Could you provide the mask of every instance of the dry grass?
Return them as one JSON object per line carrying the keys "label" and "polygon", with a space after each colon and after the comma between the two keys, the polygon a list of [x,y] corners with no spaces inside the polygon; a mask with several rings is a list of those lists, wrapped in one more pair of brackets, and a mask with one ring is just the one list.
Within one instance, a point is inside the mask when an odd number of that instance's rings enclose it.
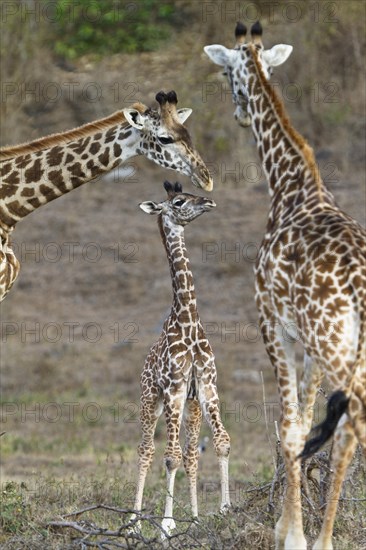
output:
{"label": "dry grass", "polygon": [[[212,482],[200,482],[199,489],[200,519],[198,523],[192,522],[187,504],[188,494],[179,475],[176,483],[179,494],[175,499],[175,514],[177,529],[163,544],[160,537],[164,493],[161,489],[162,476],[156,476],[149,482],[146,494],[148,505],[138,518],[141,522],[141,531],[130,530],[134,523],[130,518],[135,486],[117,475],[110,477],[110,473],[61,480],[39,476],[26,483],[9,482],[4,485],[2,493],[2,549],[35,548],[42,550],[48,548],[209,548],[216,549],[257,548],[270,549],[274,547],[273,525],[281,510],[281,498],[284,488],[284,473],[282,459],[277,454],[277,468],[272,480],[259,484],[258,479],[246,482],[231,480],[233,509],[224,516],[211,511],[210,501],[219,491],[218,485]],[[365,538],[364,533],[366,469],[359,449],[343,487],[335,529],[338,550],[364,549]],[[305,464],[303,479],[303,499],[305,527],[309,542],[314,542],[321,524],[326,482],[329,472],[329,454],[324,451]],[[122,498],[124,507],[119,506]]]}

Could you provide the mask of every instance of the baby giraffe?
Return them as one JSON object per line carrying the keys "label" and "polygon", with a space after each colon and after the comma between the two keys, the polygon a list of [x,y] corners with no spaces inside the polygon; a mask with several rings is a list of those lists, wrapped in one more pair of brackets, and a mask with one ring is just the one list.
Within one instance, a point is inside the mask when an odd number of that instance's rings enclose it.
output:
{"label": "baby giraffe", "polygon": [[[202,214],[216,206],[213,200],[184,193],[180,184],[173,185],[166,181],[164,185],[169,197],[161,203],[148,201],[140,204],[141,209],[150,214],[158,214],[158,225],[169,262],[173,291],[173,302],[171,312],[164,324],[161,336],[151,349],[146,359],[141,378],[141,402],[140,417],[142,429],[142,441],[138,448],[139,460],[139,473],[134,510],[141,511],[144,484],[154,453],[154,434],[158,418],[164,410],[167,427],[167,442],[164,458],[167,475],[167,494],[162,528],[168,536],[175,527],[173,512],[173,496],[175,475],[182,459],[189,482],[191,507],[194,519],[198,516],[197,495],[198,441],[202,417],[202,411],[213,433],[213,442],[220,466],[221,488],[221,511],[225,511],[230,505],[229,493],[228,464],[230,448],[230,438],[221,421],[216,383],[216,371],[214,355],[204,332],[197,310],[195,292],[184,240],[184,226]],[[183,453],[179,441],[179,434],[184,411],[185,442]]]}

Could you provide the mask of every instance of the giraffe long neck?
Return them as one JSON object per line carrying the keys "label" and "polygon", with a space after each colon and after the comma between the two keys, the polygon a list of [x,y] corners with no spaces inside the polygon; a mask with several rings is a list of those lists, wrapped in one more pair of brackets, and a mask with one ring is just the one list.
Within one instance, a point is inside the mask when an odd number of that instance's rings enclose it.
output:
{"label": "giraffe long neck", "polygon": [[164,246],[167,254],[170,270],[173,292],[173,297],[172,314],[175,315],[180,325],[191,326],[199,321],[193,278],[185,244],[183,227],[173,224],[167,219],[160,215],[158,221],[159,226]]}
{"label": "giraffe long neck", "polygon": [[284,213],[303,208],[305,203],[327,203],[334,204],[333,196],[325,187],[320,175],[315,159],[313,151],[302,136],[293,128],[282,103],[273,88],[268,82],[260,65],[257,49],[252,48],[252,59],[248,68],[250,73],[248,90],[249,94],[248,103],[248,111],[251,116],[253,133],[255,137],[259,154],[269,186],[270,194],[272,198],[272,214],[276,217],[283,217]]}
{"label": "giraffe long neck", "polygon": [[67,142],[53,143],[49,147],[45,138],[45,147],[32,151],[21,151],[12,158],[5,158],[0,164],[0,220],[11,229],[20,220],[39,207],[67,193],[85,183],[109,171],[122,162],[139,153],[138,147],[140,139],[140,133],[132,127],[115,123],[110,127],[101,130],[89,135],[80,137]]}

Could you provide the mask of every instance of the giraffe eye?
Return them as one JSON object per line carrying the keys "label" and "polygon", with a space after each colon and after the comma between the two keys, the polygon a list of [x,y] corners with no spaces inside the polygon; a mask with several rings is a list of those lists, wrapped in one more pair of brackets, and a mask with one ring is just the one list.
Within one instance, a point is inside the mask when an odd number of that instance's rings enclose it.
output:
{"label": "giraffe eye", "polygon": [[227,76],[228,75],[227,71],[226,71],[222,72],[223,77],[224,76]]}
{"label": "giraffe eye", "polygon": [[158,137],[159,142],[164,145],[165,145],[169,144],[174,143],[174,139],[171,137]]}
{"label": "giraffe eye", "polygon": [[181,207],[185,202],[185,200],[183,199],[179,199],[175,200],[173,204],[175,205],[173,206],[176,206]]}

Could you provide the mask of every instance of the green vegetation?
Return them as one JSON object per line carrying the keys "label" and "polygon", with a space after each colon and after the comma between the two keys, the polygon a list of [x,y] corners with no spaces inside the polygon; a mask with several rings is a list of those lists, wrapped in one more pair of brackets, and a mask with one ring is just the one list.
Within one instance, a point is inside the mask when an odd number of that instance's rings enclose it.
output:
{"label": "green vegetation", "polygon": [[1,527],[4,533],[15,533],[23,530],[24,525],[26,525],[28,520],[28,510],[23,498],[23,485],[12,482],[7,482],[3,488],[1,494],[1,500],[0,505],[1,509],[0,522]]}
{"label": "green vegetation", "polygon": [[174,6],[174,2],[161,2],[161,0],[140,0],[136,2],[108,0],[95,0],[91,2],[87,0],[81,0],[76,3],[72,3],[68,0],[58,0],[55,4],[55,28],[56,40],[53,45],[55,53],[69,59],[73,59],[86,54],[91,54],[97,57],[122,52],[131,53],[139,51],[154,51],[164,39],[169,38],[171,27],[179,21],[181,12]]}

